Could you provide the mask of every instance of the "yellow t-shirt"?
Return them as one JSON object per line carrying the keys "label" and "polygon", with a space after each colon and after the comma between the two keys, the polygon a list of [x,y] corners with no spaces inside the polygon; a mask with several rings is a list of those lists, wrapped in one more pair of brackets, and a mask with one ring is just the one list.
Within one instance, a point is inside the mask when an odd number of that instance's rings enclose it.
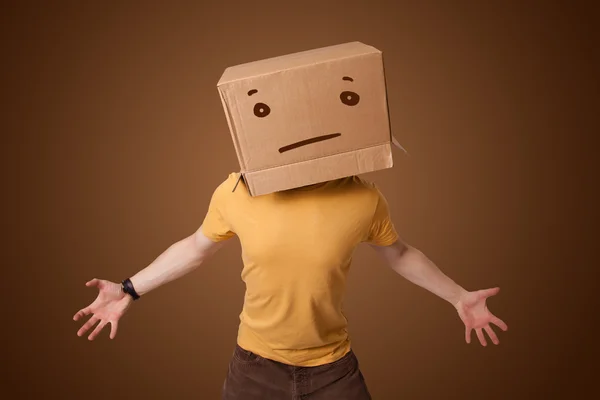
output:
{"label": "yellow t-shirt", "polygon": [[241,243],[243,264],[241,276],[246,285],[246,290],[237,339],[239,346],[266,358],[295,366],[314,366],[337,361],[350,350],[350,340],[347,330],[347,321],[342,310],[347,274],[355,248],[363,241],[383,246],[392,244],[398,237],[389,215],[387,202],[375,185],[357,177],[350,177],[315,185],[255,197],[251,197],[242,180],[234,190],[240,174],[232,173],[213,193],[208,212],[203,223],[203,233],[213,241],[222,241],[237,235]]}

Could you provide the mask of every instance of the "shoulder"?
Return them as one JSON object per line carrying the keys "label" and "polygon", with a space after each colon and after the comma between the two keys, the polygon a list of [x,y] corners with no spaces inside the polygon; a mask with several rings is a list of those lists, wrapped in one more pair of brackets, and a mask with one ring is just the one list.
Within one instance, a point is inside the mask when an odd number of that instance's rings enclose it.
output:
{"label": "shoulder", "polygon": [[364,193],[368,203],[369,207],[373,214],[387,214],[389,205],[386,197],[382,192],[377,184],[362,177],[356,176],[353,179],[353,185],[355,185]]}
{"label": "shoulder", "polygon": [[366,193],[370,195],[370,197],[378,198],[383,196],[377,185],[373,182],[368,180],[363,177],[358,176],[354,176],[349,179],[352,186],[358,190]]}
{"label": "shoulder", "polygon": [[238,199],[241,197],[245,197],[249,196],[249,193],[244,182],[243,177],[240,172],[232,172],[227,175],[227,177],[220,182],[214,191],[213,197],[222,201],[230,201],[233,199]]}

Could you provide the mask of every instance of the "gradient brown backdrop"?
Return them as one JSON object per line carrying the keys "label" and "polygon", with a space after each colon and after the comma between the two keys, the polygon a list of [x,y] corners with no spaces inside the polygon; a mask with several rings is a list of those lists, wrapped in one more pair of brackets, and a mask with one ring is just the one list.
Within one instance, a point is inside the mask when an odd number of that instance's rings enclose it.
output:
{"label": "gradient brown backdrop", "polygon": [[594,24],[592,10],[567,2],[388,2],[149,2],[16,2],[2,5],[3,137],[6,212],[2,320],[2,391],[17,399],[132,399],[217,399],[235,341],[243,293],[239,244],[237,240],[192,275],[157,290],[135,304],[122,323],[116,341],[109,341],[107,331],[94,343],[75,335],[80,324],[71,320],[73,313],[93,300],[96,292],[83,286],[93,276],[118,281],[143,268],[171,244],[194,231],[202,221],[212,191],[238,164],[216,88],[217,79],[228,65],[354,40],[363,41],[384,50],[394,133],[412,156],[396,153],[394,169],[368,175],[387,195],[399,232],[469,290],[500,285],[502,293],[490,301],[490,307],[511,327],[497,348],[464,343],[463,326],[451,307],[389,271],[367,247],[358,249],[351,273],[346,308],[355,349],[375,399],[584,399],[598,373],[595,298],[597,261],[590,256],[599,236],[593,227],[591,189],[598,182],[589,135],[597,135],[598,66],[592,39]]}

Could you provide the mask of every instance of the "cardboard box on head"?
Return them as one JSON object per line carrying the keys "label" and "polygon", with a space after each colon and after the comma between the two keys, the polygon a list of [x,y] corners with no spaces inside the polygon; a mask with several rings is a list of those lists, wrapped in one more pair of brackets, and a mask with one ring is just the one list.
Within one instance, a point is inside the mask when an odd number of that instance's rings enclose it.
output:
{"label": "cardboard box on head", "polygon": [[256,196],[393,167],[391,146],[393,142],[390,127],[382,51],[359,42],[351,42],[238,65],[226,69],[217,85],[222,101],[244,180],[251,195]]}

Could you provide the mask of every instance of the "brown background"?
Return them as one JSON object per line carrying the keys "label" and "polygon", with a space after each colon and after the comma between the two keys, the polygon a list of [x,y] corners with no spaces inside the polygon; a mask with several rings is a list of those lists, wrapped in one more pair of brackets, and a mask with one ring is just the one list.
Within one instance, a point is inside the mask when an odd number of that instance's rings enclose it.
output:
{"label": "brown background", "polygon": [[395,168],[367,176],[382,187],[401,234],[469,290],[499,285],[503,290],[489,305],[510,327],[497,348],[464,344],[462,324],[451,307],[389,271],[367,247],[358,249],[351,274],[346,307],[356,351],[375,399],[579,399],[596,384],[598,355],[595,300],[597,260],[590,257],[599,237],[592,218],[591,186],[599,181],[591,162],[598,154],[588,137],[598,134],[598,65],[592,38],[595,19],[591,8],[567,2],[394,2],[271,2],[52,2],[2,4],[3,111],[5,210],[4,242],[2,391],[15,398],[110,399],[217,399],[234,343],[243,293],[239,244],[237,240],[196,272],[148,295],[126,315],[114,342],[104,334],[94,343],[74,335],[81,324],[71,321],[73,313],[91,301],[96,293],[82,284],[93,276],[118,281],[144,267],[173,242],[193,232],[201,223],[212,191],[238,164],[215,85],[225,66],[352,40],[367,42],[384,51],[393,131],[412,156],[404,157],[397,151]]}

